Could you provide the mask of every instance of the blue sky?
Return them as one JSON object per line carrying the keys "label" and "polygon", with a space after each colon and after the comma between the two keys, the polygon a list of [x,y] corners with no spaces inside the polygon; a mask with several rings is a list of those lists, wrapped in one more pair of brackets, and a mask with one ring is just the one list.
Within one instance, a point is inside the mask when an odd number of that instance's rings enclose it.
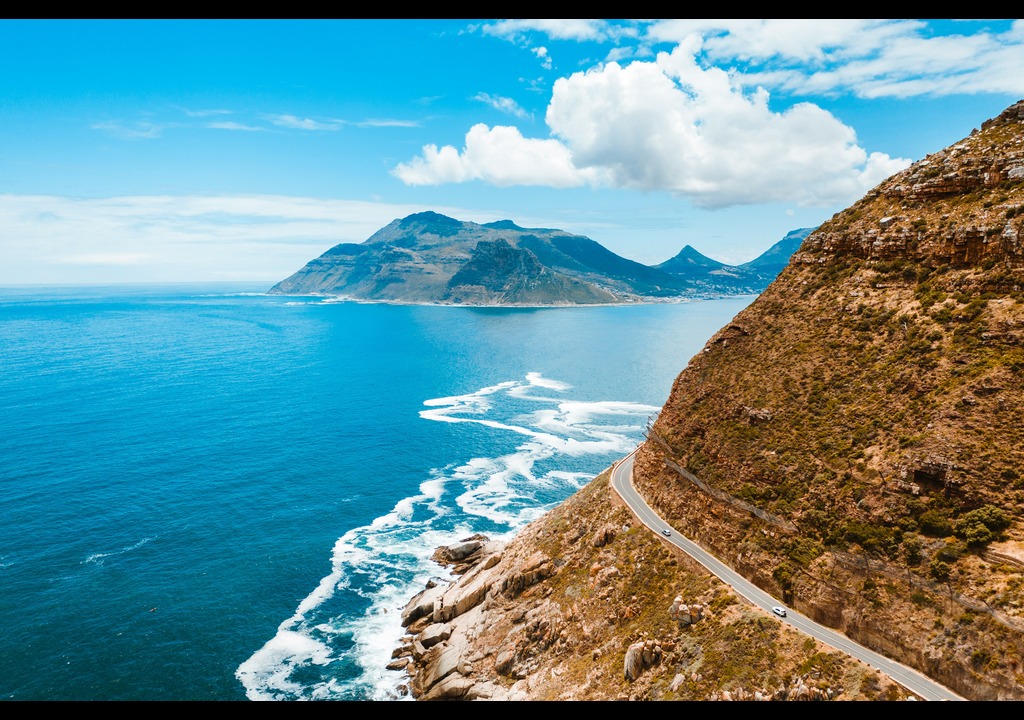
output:
{"label": "blue sky", "polygon": [[654,265],[689,245],[722,262],[742,263],[760,254],[792,229],[815,226],[852,203],[893,172],[962,138],[1024,95],[1024,22],[1017,20],[342,20],[50,20],[0,19],[0,275],[0,285],[243,280],[272,285],[338,242],[360,242],[394,219],[427,209],[479,223],[508,218],[524,227],[554,227],[586,235],[627,258]]}

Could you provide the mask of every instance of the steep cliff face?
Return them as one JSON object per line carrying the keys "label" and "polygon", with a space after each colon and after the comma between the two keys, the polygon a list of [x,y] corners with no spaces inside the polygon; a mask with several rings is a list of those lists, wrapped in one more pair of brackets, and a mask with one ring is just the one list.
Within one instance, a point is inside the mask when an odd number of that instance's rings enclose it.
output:
{"label": "steep cliff face", "polygon": [[[969,699],[1024,699],[1024,290],[1024,103],[1018,103],[960,142],[894,176],[810,235],[774,283],[709,342],[681,373],[637,460],[637,482],[650,501],[680,528],[801,611],[940,680]],[[788,523],[788,530],[700,492],[683,471]]]}
{"label": "steep cliff face", "polygon": [[[944,683],[968,699],[1024,700],[1024,108],[1023,100],[961,141],[897,174],[809,235],[778,279],[687,363],[637,455],[634,481],[650,503],[680,531],[801,612]],[[434,588],[408,606],[410,635],[392,666],[409,674],[406,689],[418,698],[613,699],[833,698],[859,700],[907,697],[905,692],[854,661],[795,634],[753,607],[642,526],[617,502],[604,474],[500,549],[482,549],[455,585]]]}

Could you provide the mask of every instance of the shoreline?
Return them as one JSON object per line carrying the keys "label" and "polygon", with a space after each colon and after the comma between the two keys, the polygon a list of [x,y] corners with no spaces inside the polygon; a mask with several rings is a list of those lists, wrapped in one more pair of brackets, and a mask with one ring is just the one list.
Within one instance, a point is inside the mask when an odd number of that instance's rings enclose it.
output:
{"label": "shoreline", "polygon": [[680,304],[737,298],[755,298],[761,293],[743,293],[688,297],[677,297],[662,299],[645,298],[641,300],[610,303],[521,304],[515,303],[491,303],[485,304],[377,299],[369,299],[350,296],[313,293],[307,294],[273,293],[267,291],[264,295],[277,297],[311,299],[309,298],[320,298],[323,304],[332,304],[349,302],[357,304],[376,304],[406,306],[445,307],[456,307],[478,309],[498,308],[535,309],[585,308],[594,307],[616,307],[650,305]]}

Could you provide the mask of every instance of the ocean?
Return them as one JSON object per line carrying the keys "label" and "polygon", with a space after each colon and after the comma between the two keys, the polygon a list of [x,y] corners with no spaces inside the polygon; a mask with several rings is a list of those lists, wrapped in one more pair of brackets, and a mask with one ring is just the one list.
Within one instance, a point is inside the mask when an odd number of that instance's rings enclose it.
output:
{"label": "ocean", "polygon": [[677,303],[565,308],[482,308],[373,304],[266,295],[263,285],[234,284],[0,289],[0,699],[34,701],[400,700],[404,673],[385,669],[403,634],[400,610],[430,579],[451,577],[429,558],[435,548],[477,533],[504,539],[575,492],[642,440],[645,425],[667,398],[673,380],[712,335],[754,299],[750,296]]}

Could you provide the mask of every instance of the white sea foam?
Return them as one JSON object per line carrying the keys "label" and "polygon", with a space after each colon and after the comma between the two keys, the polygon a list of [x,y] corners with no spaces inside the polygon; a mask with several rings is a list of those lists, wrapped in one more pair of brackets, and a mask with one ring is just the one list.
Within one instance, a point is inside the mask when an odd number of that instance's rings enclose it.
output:
{"label": "white sea foam", "polygon": [[[358,649],[350,659],[363,667],[363,683],[374,685],[367,673],[394,674],[384,668],[401,637],[400,611],[415,585],[422,586],[430,576],[423,573],[426,568],[435,570],[434,575],[445,575],[435,566],[431,568],[429,558],[435,546],[451,541],[450,535],[431,531],[430,522],[444,513],[427,513],[428,520],[421,523],[411,522],[416,507],[432,507],[443,492],[444,481],[433,478],[420,484],[421,494],[401,500],[390,513],[375,518],[370,525],[350,530],[336,542],[332,554],[332,572],[322,579],[315,590],[301,601],[295,613],[281,624],[276,635],[237,669],[236,674],[250,699],[324,698],[335,697],[348,691],[347,685],[329,677],[311,687],[289,680],[297,669],[314,665],[327,665],[340,659],[325,641],[338,634],[350,635]],[[337,628],[329,617],[326,622],[319,611],[337,592],[347,590],[370,599],[371,605],[363,619],[341,618],[345,626]],[[353,587],[352,575],[370,576],[372,591]],[[389,607],[395,612],[388,614],[389,598],[402,598],[402,602]],[[411,583],[401,577],[416,572]],[[297,643],[295,637],[307,638],[309,643]]]}
{"label": "white sea foam", "polygon": [[291,680],[290,676],[295,666],[311,661],[320,664],[327,664],[331,651],[325,646],[304,633],[282,630],[258,651],[241,665],[236,671],[236,676],[247,690],[247,697],[251,700],[274,700],[283,697],[300,696],[303,688],[300,684]]}
{"label": "white sea foam", "polygon": [[121,555],[139,548],[156,539],[152,537],[147,537],[131,545],[123,547],[119,550],[105,553],[93,553],[86,557],[82,562],[83,564],[90,563],[96,563],[102,565],[107,558]]}
{"label": "white sea foam", "polygon": [[526,374],[526,379],[530,385],[563,391],[570,389],[572,386],[566,383],[551,379],[545,378],[538,372],[530,372]]}
{"label": "white sea foam", "polygon": [[[531,372],[522,380],[504,381],[469,393],[425,400],[419,416],[428,421],[475,424],[493,430],[495,447],[509,448],[508,439],[520,439],[510,451],[490,456],[455,458],[445,467],[433,469],[419,487],[419,493],[398,501],[391,510],[368,524],[348,531],[336,542],[331,555],[331,570],[263,647],[239,667],[236,674],[251,699],[401,699],[396,688],[405,676],[385,669],[404,632],[400,619],[405,603],[432,578],[451,580],[448,570],[430,560],[435,548],[479,532],[504,541],[581,487],[616,458],[628,453],[642,437],[644,422],[657,408],[637,403],[613,401],[586,402],[562,397],[541,397],[530,392],[540,387],[557,395],[571,390],[571,385]],[[339,600],[366,608],[359,617],[337,609]],[[304,678],[316,666],[323,666],[318,681],[296,680],[298,670]],[[523,402],[547,406],[524,413]],[[361,669],[353,679],[351,666]]]}

